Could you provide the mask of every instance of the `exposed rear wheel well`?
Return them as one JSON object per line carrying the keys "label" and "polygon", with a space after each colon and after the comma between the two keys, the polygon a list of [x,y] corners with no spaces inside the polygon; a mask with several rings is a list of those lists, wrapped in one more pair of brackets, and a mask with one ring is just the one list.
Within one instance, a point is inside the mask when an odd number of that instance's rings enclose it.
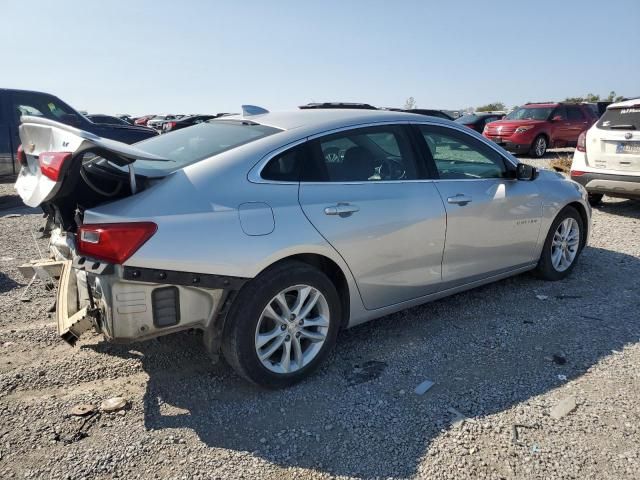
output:
{"label": "exposed rear wheel well", "polygon": [[269,267],[270,268],[280,263],[292,260],[299,261],[310,265],[322,271],[332,282],[336,288],[340,297],[342,310],[341,328],[347,327],[349,318],[350,306],[350,302],[349,289],[346,277],[339,266],[332,260],[322,255],[316,254],[299,254],[284,258]]}

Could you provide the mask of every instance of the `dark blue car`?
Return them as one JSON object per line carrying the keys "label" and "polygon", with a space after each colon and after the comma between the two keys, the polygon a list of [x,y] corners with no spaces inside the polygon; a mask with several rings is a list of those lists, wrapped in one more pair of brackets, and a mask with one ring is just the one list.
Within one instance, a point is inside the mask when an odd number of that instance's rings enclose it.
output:
{"label": "dark blue car", "polygon": [[19,169],[15,161],[15,155],[20,142],[18,131],[21,115],[41,116],[64,123],[99,136],[131,144],[144,140],[157,135],[154,130],[146,127],[122,124],[118,125],[94,123],[61,100],[53,95],[41,92],[9,89],[0,89],[0,176],[4,176],[17,174]]}

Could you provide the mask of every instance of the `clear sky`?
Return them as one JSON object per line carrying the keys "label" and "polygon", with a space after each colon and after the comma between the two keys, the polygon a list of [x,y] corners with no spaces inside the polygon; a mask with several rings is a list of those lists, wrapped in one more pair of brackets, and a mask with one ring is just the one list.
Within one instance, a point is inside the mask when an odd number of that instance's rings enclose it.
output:
{"label": "clear sky", "polygon": [[252,103],[274,110],[289,109],[310,101],[359,101],[381,106],[402,106],[407,97],[414,96],[419,107],[457,109],[500,100],[509,105],[595,93],[606,96],[611,89],[622,95],[640,95],[640,0],[537,0],[533,1],[451,0],[446,1],[306,0],[266,1],[145,0],[0,0],[0,87],[35,89],[55,94],[76,108],[96,113],[210,113],[239,110],[241,103]]}

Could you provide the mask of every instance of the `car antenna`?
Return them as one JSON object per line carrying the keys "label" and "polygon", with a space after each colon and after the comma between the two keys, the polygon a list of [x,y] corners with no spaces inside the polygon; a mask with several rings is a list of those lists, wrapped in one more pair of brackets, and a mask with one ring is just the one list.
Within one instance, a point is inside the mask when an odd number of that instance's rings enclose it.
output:
{"label": "car antenna", "polygon": [[269,111],[265,108],[253,105],[241,105],[243,116],[248,116],[264,114],[269,113]]}

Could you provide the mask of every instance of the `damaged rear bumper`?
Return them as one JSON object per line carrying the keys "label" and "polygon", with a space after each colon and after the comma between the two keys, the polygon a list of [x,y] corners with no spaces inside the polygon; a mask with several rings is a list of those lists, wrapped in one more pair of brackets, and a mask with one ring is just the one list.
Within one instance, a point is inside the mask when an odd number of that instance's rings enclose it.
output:
{"label": "damaged rear bumper", "polygon": [[[92,328],[104,335],[107,340],[120,343],[140,341],[192,328],[215,332],[214,324],[222,312],[226,311],[226,302],[247,280],[242,278],[121,266],[108,264],[83,257],[74,257],[74,261],[66,260],[55,262],[59,269],[59,274],[49,275],[59,279],[56,314],[59,335],[73,346],[81,334]],[[46,261],[30,264],[41,270],[41,264],[50,263]]]}

